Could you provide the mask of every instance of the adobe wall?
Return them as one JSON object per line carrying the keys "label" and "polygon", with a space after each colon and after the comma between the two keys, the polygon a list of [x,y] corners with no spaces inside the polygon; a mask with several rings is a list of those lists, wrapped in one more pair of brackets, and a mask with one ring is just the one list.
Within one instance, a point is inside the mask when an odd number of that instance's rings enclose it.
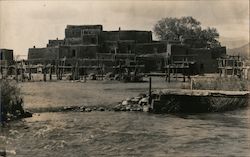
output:
{"label": "adobe wall", "polygon": [[99,42],[99,38],[98,35],[92,34],[88,34],[90,35],[83,35],[82,38],[82,44],[85,45],[95,44],[96,46]]}
{"label": "adobe wall", "polygon": [[90,45],[92,44],[97,45],[99,43],[98,36],[96,35],[90,34],[92,35],[86,35],[79,37],[75,38],[77,37],[65,38],[65,45]]}
{"label": "adobe wall", "polygon": [[96,53],[100,52],[99,51],[99,46],[93,45],[85,45],[87,46],[81,45],[77,45],[79,46],[60,46],[59,49],[60,49],[59,54],[59,58],[65,58],[63,57],[70,58],[96,58]]}
{"label": "adobe wall", "polygon": [[57,59],[59,56],[59,48],[57,47],[49,47],[47,48],[29,48],[28,53],[28,60],[33,59],[42,59],[46,60]]}
{"label": "adobe wall", "polygon": [[[96,58],[96,53],[99,53],[99,46],[94,45],[92,46],[79,46],[79,50],[80,50],[77,57],[82,58]],[[74,48],[73,46],[72,48]]]}
{"label": "adobe wall", "polygon": [[50,60],[55,59],[67,57],[65,58],[95,58],[97,53],[99,52],[99,46],[91,46],[93,45],[84,46],[80,45],[82,46],[61,46],[57,47],[39,48],[30,48],[28,52],[28,58],[29,60],[33,59]]}
{"label": "adobe wall", "polygon": [[65,43],[65,41],[64,40],[60,40],[56,39],[57,40],[49,40],[47,46],[48,47],[53,47],[61,45],[64,45]]}
{"label": "adobe wall", "polygon": [[67,46],[72,45],[79,45],[83,43],[83,42],[82,38],[78,37],[80,38],[73,37],[71,38],[65,38],[65,45],[69,45]]}
{"label": "adobe wall", "polygon": [[104,53],[135,53],[135,41],[133,40],[124,40],[120,41],[105,41],[105,42],[100,45],[102,45],[101,52]]}
{"label": "adobe wall", "polygon": [[192,60],[196,62],[196,63],[193,68],[196,71],[199,73],[213,73],[217,72],[218,68],[217,58],[218,58],[226,54],[226,48],[224,47],[220,47],[211,49],[205,48],[189,48],[189,47],[185,45],[174,44],[172,45],[168,45],[167,51],[170,52],[173,57],[175,61],[181,61],[185,55],[189,60],[190,61]]}
{"label": "adobe wall", "polygon": [[212,58],[212,51],[209,49],[202,48],[198,49],[199,48],[188,49],[188,54],[192,54],[196,55],[196,63],[197,67],[196,67],[199,73],[214,73],[218,71],[218,64],[216,58]]}
{"label": "adobe wall", "polygon": [[156,42],[158,43],[153,42],[155,43],[146,43],[136,44],[135,46],[135,50],[136,54],[144,54],[157,53],[161,53],[166,52],[166,45],[164,43]]}
{"label": "adobe wall", "polygon": [[133,40],[137,43],[148,43],[152,42],[152,32],[150,31],[103,31],[101,34],[101,40],[104,41],[110,41],[127,40]]}
{"label": "adobe wall", "polygon": [[0,60],[14,61],[13,60],[13,50],[7,49],[0,49]]}
{"label": "adobe wall", "polygon": [[176,56],[181,55],[187,55],[188,53],[188,47],[184,45],[176,44],[171,44],[167,45],[168,49],[167,47],[167,52],[171,53],[169,54],[172,55]]}
{"label": "adobe wall", "polygon": [[158,72],[162,71],[163,68],[165,64],[164,61],[164,59],[159,57],[155,57],[151,56],[153,57],[138,57],[139,64],[141,64],[145,66],[144,68],[144,72],[148,73],[149,72],[156,71],[160,71]]}
{"label": "adobe wall", "polygon": [[28,60],[33,59],[42,59],[44,57],[44,53],[46,53],[46,48],[29,48],[28,53]]}
{"label": "adobe wall", "polygon": [[226,47],[219,47],[217,48],[212,48],[211,50],[212,54],[212,58],[214,59],[219,58],[226,55]]}
{"label": "adobe wall", "polygon": [[102,25],[82,25],[78,26],[74,25],[67,25],[66,29],[65,30],[65,38],[80,38],[82,35],[87,34],[100,34],[102,31]]}
{"label": "adobe wall", "polygon": [[81,34],[82,30],[78,28],[70,29],[66,28],[65,31],[65,38],[80,38],[81,36]]}
{"label": "adobe wall", "polygon": [[110,60],[114,59],[114,55],[116,54],[110,53],[97,53],[96,55],[97,59],[110,59]]}
{"label": "adobe wall", "polygon": [[116,41],[107,41],[103,43],[102,44],[101,52],[104,53],[113,53],[113,54],[117,52],[118,52],[118,42]]}
{"label": "adobe wall", "polygon": [[135,41],[133,40],[128,40],[126,41],[120,41],[118,44],[118,53],[135,53]]}

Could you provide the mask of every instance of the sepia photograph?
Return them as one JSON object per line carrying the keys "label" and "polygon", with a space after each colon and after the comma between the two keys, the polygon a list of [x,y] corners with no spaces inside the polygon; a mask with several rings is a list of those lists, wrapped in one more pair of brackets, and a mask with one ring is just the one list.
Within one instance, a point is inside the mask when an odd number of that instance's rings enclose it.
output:
{"label": "sepia photograph", "polygon": [[250,157],[250,67],[249,36],[250,22],[249,11],[250,5],[248,0],[93,0],[0,0],[0,146],[0,157],[184,157],[221,156]]}

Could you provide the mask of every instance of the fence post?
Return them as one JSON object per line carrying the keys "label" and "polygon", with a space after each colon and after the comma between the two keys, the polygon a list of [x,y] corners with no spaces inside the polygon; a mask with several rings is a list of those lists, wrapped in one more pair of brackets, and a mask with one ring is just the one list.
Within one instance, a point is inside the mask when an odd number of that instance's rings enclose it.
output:
{"label": "fence post", "polygon": [[149,104],[151,104],[151,92],[152,84],[152,80],[150,76],[149,79]]}
{"label": "fence post", "polygon": [[29,79],[27,80],[31,81],[31,67],[29,62],[28,61],[29,74]]}
{"label": "fence post", "polygon": [[45,83],[46,81],[46,66],[44,64],[43,69],[43,79]]}
{"label": "fence post", "polygon": [[51,64],[50,71],[50,77],[49,75],[50,78],[50,82],[52,79],[52,66]]}

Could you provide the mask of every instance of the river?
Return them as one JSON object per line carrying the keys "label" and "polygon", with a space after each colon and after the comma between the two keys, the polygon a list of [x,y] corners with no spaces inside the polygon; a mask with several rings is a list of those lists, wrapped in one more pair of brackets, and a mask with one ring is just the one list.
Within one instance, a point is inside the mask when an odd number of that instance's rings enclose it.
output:
{"label": "river", "polygon": [[[56,156],[65,157],[77,157],[82,156],[86,157],[99,156],[123,156],[121,157],[131,156],[159,157],[172,156],[249,156],[250,152],[250,107],[221,113],[185,114],[174,115],[168,114],[156,114],[140,112],[115,112],[111,111],[105,112],[45,112],[35,113],[32,117],[10,123],[8,126],[1,128],[0,137],[0,147],[4,147],[7,151],[7,156],[30,157],[52,157]],[[70,101],[67,95],[65,98],[59,97],[51,98],[51,94],[42,91],[49,86],[52,88],[63,84],[53,83],[40,83],[24,83],[20,85],[25,99],[27,103],[26,108],[31,109],[43,107],[47,106],[52,103],[59,101],[62,106],[67,105]],[[147,90],[148,83],[140,84],[124,84],[118,87],[107,85],[110,90],[104,85],[98,86],[97,90],[107,96],[112,95],[117,97],[108,102],[112,96],[102,100],[102,96],[98,97],[99,102],[108,103],[114,102],[123,97],[135,95],[133,94]],[[74,87],[78,86],[78,92],[72,92],[79,96],[80,89],[92,89],[92,84],[73,83],[66,88]],[[36,92],[40,92],[48,96],[42,101],[35,102],[31,97],[37,98]],[[87,97],[73,101],[76,105],[88,102]],[[159,84],[152,84],[156,87],[165,87]],[[135,90],[131,90],[133,86],[138,86]],[[108,91],[115,91],[115,95]],[[92,101],[97,103],[98,101]]]}

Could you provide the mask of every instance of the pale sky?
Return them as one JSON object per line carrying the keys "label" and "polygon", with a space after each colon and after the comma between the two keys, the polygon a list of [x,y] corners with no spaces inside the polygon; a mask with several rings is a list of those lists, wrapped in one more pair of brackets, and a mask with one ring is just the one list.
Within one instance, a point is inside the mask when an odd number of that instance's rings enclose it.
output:
{"label": "pale sky", "polygon": [[145,30],[152,30],[155,23],[162,18],[167,17],[171,17],[192,16],[201,22],[201,23],[204,28],[208,26],[216,27],[222,37],[249,40],[249,0],[197,0],[193,1],[189,0],[182,1],[164,0],[159,1],[155,0],[143,1],[145,0],[129,1],[125,0],[119,1],[110,1],[106,0],[92,1],[86,1],[76,0],[72,1],[60,0],[52,0],[48,1],[42,0],[31,1],[21,0],[6,0],[4,1],[0,0],[0,48],[5,48],[14,49],[15,55],[27,55],[28,49],[34,45],[37,47],[45,47],[48,40],[57,38],[62,39],[64,38],[64,30],[67,24],[74,24],[78,25],[91,24],[102,24],[105,31],[106,30],[116,30],[120,27],[124,30],[132,29]]}

